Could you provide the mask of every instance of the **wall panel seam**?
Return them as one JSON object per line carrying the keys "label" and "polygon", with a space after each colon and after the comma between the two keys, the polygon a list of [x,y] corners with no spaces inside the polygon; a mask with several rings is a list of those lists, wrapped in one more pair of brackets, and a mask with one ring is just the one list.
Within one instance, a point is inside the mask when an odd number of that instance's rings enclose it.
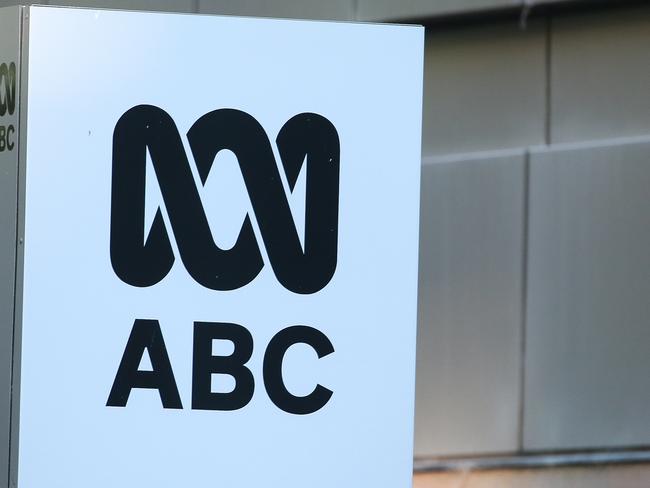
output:
{"label": "wall panel seam", "polygon": [[527,327],[528,267],[529,249],[529,228],[530,206],[530,151],[526,150],[524,157],[523,194],[522,230],[521,283],[521,288],[520,347],[519,407],[519,412],[517,429],[518,433],[517,446],[519,453],[524,452],[524,419],[525,415],[526,355]]}
{"label": "wall panel seam", "polygon": [[546,30],[545,39],[546,43],[545,48],[545,73],[546,77],[545,82],[546,89],[545,94],[545,141],[548,146],[552,143],[552,99],[553,95],[552,78],[553,73],[552,70],[553,52],[552,47],[552,40],[553,17],[550,15],[546,15]]}

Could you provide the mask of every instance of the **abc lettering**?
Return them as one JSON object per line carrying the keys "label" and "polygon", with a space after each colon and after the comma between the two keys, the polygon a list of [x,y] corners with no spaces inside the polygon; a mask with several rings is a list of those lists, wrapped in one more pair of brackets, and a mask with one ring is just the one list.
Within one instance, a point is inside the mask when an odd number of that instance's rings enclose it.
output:
{"label": "abc lettering", "polygon": [[[15,113],[16,99],[16,65],[12,61],[8,66],[5,62],[0,64],[0,117],[7,115],[12,115]],[[0,125],[0,152],[11,151],[15,148],[15,127],[12,125]]]}
{"label": "abc lettering", "polygon": [[15,133],[15,129],[13,125],[4,126],[0,125],[0,153],[6,150],[11,151],[14,149],[15,145],[14,135]]}
{"label": "abc lettering", "polygon": [[[253,398],[255,383],[253,374],[246,365],[253,353],[253,337],[247,329],[240,325],[228,323],[194,322],[192,384],[192,409],[230,411],[244,408]],[[182,404],[158,320],[136,319],[129,338],[106,404],[112,407],[125,407],[132,388],[158,390],[163,407],[170,409],[183,409]],[[334,352],[334,347],[323,333],[311,327],[303,326],[293,326],[278,332],[271,340],[264,355],[263,366],[263,380],[268,396],[275,405],[286,412],[299,415],[311,414],[319,410],[327,404],[333,392],[319,384],[308,396],[295,396],[286,388],[282,375],[282,363],[286,351],[295,344],[308,344],[322,358]],[[235,388],[230,393],[211,392],[211,374],[228,374],[235,380]],[[215,356],[212,352],[212,342],[217,339],[231,341],[235,348],[230,356]],[[149,356],[152,367],[151,371],[138,370],[145,349]]]}
{"label": "abc lettering", "polygon": [[[195,281],[206,288],[222,291],[234,290],[251,282],[265,266],[259,245],[264,244],[274,275],[286,289],[298,294],[313,294],[324,288],[332,278],[337,265],[340,143],[335,127],[323,116],[305,112],[292,118],[281,128],[276,140],[283,170],[292,192],[302,167],[306,163],[306,201],[304,250],[301,244],[269,139],[261,125],[247,113],[231,109],[215,110],[200,118],[186,134],[201,182],[205,184],[215,157],[222,150],[231,150],[237,158],[263,242],[257,243],[249,214],[245,218],[235,245],[229,250],[220,249],[214,242],[180,135],[172,118],[159,107],[140,105],[129,110],[119,119],[114,130],[110,246],[111,263],[117,276],[128,285],[146,288],[160,282],[170,271],[175,259],[170,239],[175,239],[183,265]],[[214,322],[194,322],[191,409],[230,411],[244,408],[253,398],[255,379],[247,364],[253,353],[253,337],[246,328],[238,324]],[[106,406],[125,408],[132,388],[158,390],[163,408],[179,409],[183,407],[158,320],[135,319]],[[307,396],[295,396],[286,388],[282,374],[282,364],[285,353],[294,344],[307,344],[322,358],[334,352],[334,346],[323,333],[311,327],[300,325],[283,329],[270,340],[264,355],[262,376],[266,391],[273,404],[286,412],[299,415],[314,413],[327,404],[333,392],[319,384]],[[148,235],[144,234],[146,151],[150,154],[172,229],[167,229],[159,208]],[[228,374],[235,380],[235,388],[227,393],[211,391],[212,374]],[[229,340],[235,347],[230,356],[212,355],[213,340]],[[146,349],[152,365],[151,372],[137,369]]]}

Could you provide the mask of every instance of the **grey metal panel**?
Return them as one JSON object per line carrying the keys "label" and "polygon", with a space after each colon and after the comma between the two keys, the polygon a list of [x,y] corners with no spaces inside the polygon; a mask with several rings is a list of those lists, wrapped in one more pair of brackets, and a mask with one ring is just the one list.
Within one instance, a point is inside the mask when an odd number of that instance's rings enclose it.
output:
{"label": "grey metal panel", "polygon": [[516,451],[518,443],[518,424],[520,392],[523,242],[524,230],[524,154],[509,152],[481,158],[461,160],[440,160],[423,164],[422,174],[419,304],[415,446],[416,456],[431,456]]}
{"label": "grey metal panel", "polygon": [[650,138],[644,141],[542,151],[531,156],[530,241],[528,277],[524,444],[525,449],[563,449],[650,445],[650,230]]}
{"label": "grey metal panel", "polygon": [[646,134],[650,129],[650,99],[648,92],[650,81],[650,7],[559,17],[553,21],[552,38],[552,67],[551,71],[552,117],[551,133],[553,142],[565,142]]}
{"label": "grey metal panel", "polygon": [[545,22],[534,21],[524,31],[514,22],[468,28],[428,29],[426,33],[425,58],[425,82],[423,128],[423,154],[428,155],[519,147],[543,143],[545,138]]}
{"label": "grey metal panel", "polygon": [[[0,158],[0,486],[7,486],[11,436],[11,411],[14,314],[14,305],[16,274],[17,220],[18,206],[18,158],[19,144],[16,139],[12,150],[8,149],[4,140],[1,145]],[[21,9],[17,7],[0,9],[0,62],[5,63],[15,62],[17,67],[16,80],[16,97],[19,98],[20,78],[20,35]],[[9,109],[0,118],[0,125],[6,135],[6,127],[13,126],[15,131],[19,133],[19,118],[20,102],[17,98],[13,114]],[[5,89],[6,79],[2,84],[2,99],[6,102]]]}
{"label": "grey metal panel", "polygon": [[13,341],[13,350],[11,380],[11,438],[8,467],[9,469],[8,484],[10,488],[17,488],[17,472],[19,437],[20,385],[22,346],[22,309],[24,254],[25,198],[27,122],[27,93],[29,58],[28,60],[29,44],[29,8],[21,9],[20,66],[20,93],[18,167],[17,190],[17,226],[15,264],[16,275],[15,279]]}
{"label": "grey metal panel", "polygon": [[9,457],[10,431],[11,379],[14,314],[15,261],[16,245],[17,190],[18,167],[17,160],[8,161],[0,157],[0,461],[0,486],[6,486],[5,481],[8,475],[7,470]]}
{"label": "grey metal panel", "polygon": [[17,161],[8,161],[0,156],[0,460],[6,461],[0,463],[0,480],[5,480],[7,476],[7,461],[9,457],[9,433],[12,349],[15,273],[17,191]]}
{"label": "grey metal panel", "polygon": [[359,20],[394,20],[405,19],[471,12],[497,8],[518,6],[522,4],[522,0],[438,0],[434,1],[428,0],[358,0],[358,11],[357,16]]}
{"label": "grey metal panel", "polygon": [[199,12],[232,15],[311,19],[338,20],[353,20],[353,0],[250,0],[244,2],[240,0],[198,0]]}

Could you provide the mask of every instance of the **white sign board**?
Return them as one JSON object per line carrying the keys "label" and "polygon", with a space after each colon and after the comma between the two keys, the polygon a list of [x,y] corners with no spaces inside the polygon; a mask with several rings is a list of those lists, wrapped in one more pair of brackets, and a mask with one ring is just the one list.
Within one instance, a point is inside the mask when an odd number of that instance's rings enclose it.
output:
{"label": "white sign board", "polygon": [[423,29],[413,27],[44,8],[29,8],[26,101],[24,236],[18,468],[18,488],[190,487],[194,486],[312,488],[352,487],[409,488],[411,481],[416,317]]}

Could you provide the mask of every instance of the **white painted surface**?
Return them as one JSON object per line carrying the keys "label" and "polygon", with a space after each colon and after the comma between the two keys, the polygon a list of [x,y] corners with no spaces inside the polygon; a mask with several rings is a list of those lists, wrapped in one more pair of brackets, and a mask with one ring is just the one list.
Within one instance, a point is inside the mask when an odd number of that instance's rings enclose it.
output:
{"label": "white painted surface", "polygon": [[[20,487],[172,487],[211,484],[232,487],[272,486],[321,488],[363,486],[406,488],[411,484],[420,156],[420,126],[423,32],[420,28],[108,12],[35,8],[31,10],[25,273],[19,477]],[[171,114],[182,136],[201,115],[218,108],[231,107],[251,113],[262,125],[272,141],[285,121],[300,112],[319,112],[335,124],[341,140],[341,168],[338,267],[331,283],[315,295],[295,295],[279,285],[268,264],[248,286],[229,292],[216,292],[196,285],[178,259],[170,274],[155,287],[136,289],[119,280],[110,266],[109,239],[112,134],[116,122],[127,109],[145,103],[157,105]],[[191,411],[192,322],[199,320],[234,322],[248,327],[256,346],[249,364],[257,382],[251,404],[236,412]],[[185,410],[163,410],[157,391],[133,391],[125,409],[104,406],[135,318],[159,319]],[[296,416],[282,412],[269,401],[262,384],[261,362],[265,347],[277,331],[294,324],[310,325],[326,333],[336,352],[318,362],[309,348],[287,354],[287,383],[309,392],[315,381],[335,391],[329,403],[314,415]],[[242,200],[234,183],[230,189],[233,201]]]}

